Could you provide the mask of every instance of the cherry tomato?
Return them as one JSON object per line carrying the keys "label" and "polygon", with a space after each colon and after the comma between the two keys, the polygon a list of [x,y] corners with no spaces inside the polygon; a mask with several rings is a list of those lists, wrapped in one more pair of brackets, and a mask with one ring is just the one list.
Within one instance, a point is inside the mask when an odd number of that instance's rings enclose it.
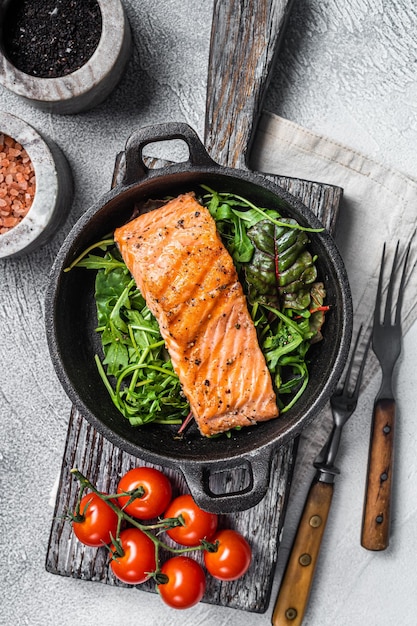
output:
{"label": "cherry tomato", "polygon": [[111,537],[116,535],[118,519],[117,515],[96,493],[88,493],[83,496],[80,505],[80,513],[84,518],[81,522],[75,521],[72,522],[73,531],[77,537],[83,544],[94,547],[98,547],[110,543]]}
{"label": "cherry tomato", "polygon": [[239,533],[230,529],[224,529],[217,532],[211,540],[212,543],[219,542],[219,544],[217,552],[212,552],[204,551],[204,559],[205,565],[209,573],[217,579],[225,581],[236,580],[245,574],[250,565],[252,557],[252,551],[250,546],[246,539]]}
{"label": "cherry tomato", "polygon": [[144,582],[149,578],[149,574],[155,571],[156,567],[155,549],[153,541],[144,533],[139,529],[133,527],[129,527],[120,533],[120,540],[121,546],[124,552],[123,556],[117,555],[114,545],[111,549],[112,560],[110,562],[110,566],[115,576],[122,581],[128,584],[139,584]]}
{"label": "cherry tomato", "polygon": [[144,520],[151,519],[162,515],[171,500],[172,494],[172,489],[171,484],[167,476],[157,469],[143,466],[143,467],[134,468],[127,472],[121,479],[118,485],[117,491],[118,493],[130,491],[140,487],[144,488],[144,496],[134,499],[129,505],[125,506],[129,500],[129,496],[118,498],[119,505],[125,512],[134,517]]}
{"label": "cherry tomato", "polygon": [[168,577],[168,583],[158,584],[158,590],[162,599],[168,606],[178,609],[186,609],[198,603],[202,598],[205,592],[206,586],[206,579],[203,569],[198,562],[189,557],[183,556],[175,556],[164,563],[161,568],[161,572]]}
{"label": "cherry tomato", "polygon": [[177,517],[181,514],[186,525],[175,527],[171,529],[167,530],[167,534],[175,541],[181,545],[188,546],[198,546],[201,539],[205,539],[210,540],[217,528],[218,518],[216,514],[207,512],[201,509],[195,502],[191,495],[185,494],[179,496],[172,501],[164,514],[165,518]]}

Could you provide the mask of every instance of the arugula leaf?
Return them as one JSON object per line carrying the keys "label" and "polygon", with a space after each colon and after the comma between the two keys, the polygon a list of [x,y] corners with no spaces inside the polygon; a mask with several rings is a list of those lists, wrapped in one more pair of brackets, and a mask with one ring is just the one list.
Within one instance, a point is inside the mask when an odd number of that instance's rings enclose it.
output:
{"label": "arugula leaf", "polygon": [[97,270],[95,285],[95,297],[98,325],[96,330],[100,334],[104,356],[101,360],[96,354],[96,363],[100,374],[112,400],[120,412],[134,425],[141,425],[150,422],[180,424],[189,411],[188,403],[181,393],[181,385],[168,357],[158,324],[145,302],[124,262],[119,260],[119,253],[111,239],[104,244],[100,241],[100,247],[106,251],[104,257],[90,254],[79,261],[78,266]]}

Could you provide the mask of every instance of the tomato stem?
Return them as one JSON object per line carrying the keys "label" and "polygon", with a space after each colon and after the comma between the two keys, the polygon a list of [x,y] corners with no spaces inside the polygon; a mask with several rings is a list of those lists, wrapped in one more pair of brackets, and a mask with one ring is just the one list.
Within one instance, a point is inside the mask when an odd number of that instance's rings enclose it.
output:
{"label": "tomato stem", "polygon": [[81,501],[86,487],[82,482],[80,488],[78,495],[74,514],[71,517],[72,521],[77,522],[83,522],[85,518],[85,515],[80,512]]}
{"label": "tomato stem", "polygon": [[216,545],[203,540],[199,546],[185,547],[176,548],[169,545],[159,539],[151,530],[159,529],[164,530],[183,525],[184,521],[182,515],[172,518],[166,518],[155,524],[145,525],[129,515],[113,501],[118,497],[129,495],[129,492],[108,495],[100,492],[77,468],[72,468],[71,472],[80,484],[80,491],[78,495],[74,516],[80,516],[80,504],[84,490],[89,489],[105,502],[114,511],[118,517],[116,536],[112,538],[112,543],[118,556],[123,556],[123,550],[120,541],[120,533],[123,520],[124,521],[137,528],[150,538],[155,547],[155,554],[156,570],[152,575],[155,579],[160,576],[159,551],[162,549],[174,554],[181,554],[190,552],[203,550],[216,551]]}
{"label": "tomato stem", "polygon": [[219,541],[212,543],[204,539],[201,542],[201,544],[202,548],[207,551],[213,553],[218,551],[219,543]]}
{"label": "tomato stem", "polygon": [[145,489],[141,486],[136,488],[129,491],[124,491],[113,494],[103,494],[103,499],[106,501],[113,499],[117,499],[123,497],[129,497],[128,501],[124,504],[122,508],[125,508],[135,500],[142,498],[145,494]]}
{"label": "tomato stem", "polygon": [[157,585],[169,583],[169,579],[167,575],[159,571],[157,571],[150,574],[151,578],[155,579],[154,580]]}
{"label": "tomato stem", "polygon": [[154,530],[160,529],[164,531],[173,528],[184,525],[180,518],[183,516],[168,518],[164,518],[157,523],[153,524],[146,525],[146,529],[156,529]]}

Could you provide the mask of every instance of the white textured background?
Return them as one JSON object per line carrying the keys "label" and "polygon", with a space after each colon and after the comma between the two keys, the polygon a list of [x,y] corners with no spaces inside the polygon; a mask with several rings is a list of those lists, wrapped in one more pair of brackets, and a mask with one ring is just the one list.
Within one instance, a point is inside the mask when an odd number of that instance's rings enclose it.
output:
{"label": "white textured background", "polygon": [[[146,124],[172,120],[188,122],[203,134],[206,78],[212,3],[205,0],[147,0],[124,0],[135,39],[134,54],[122,83],[107,101],[91,112],[71,117],[62,117],[41,113],[0,88],[0,110],[14,112],[56,141],[70,160],[77,191],[69,220],[51,244],[27,257],[0,262],[0,478],[1,484],[0,531],[0,625],[37,626],[159,625],[255,626],[269,623],[271,610],[262,616],[202,604],[186,612],[169,611],[154,595],[54,577],[43,570],[52,510],[47,502],[61,463],[70,405],[54,374],[46,344],[43,322],[44,294],[49,268],[60,243],[72,224],[93,201],[109,188],[114,158],[133,129]],[[417,178],[416,150],[417,136],[417,72],[416,5],[414,0],[296,0],[284,45],[267,97],[266,109],[330,136]],[[342,446],[342,477],[338,483],[305,625],[310,626],[413,626],[417,625],[416,577],[409,554],[416,553],[417,541],[411,523],[416,508],[415,451],[405,444],[416,435],[398,428],[403,452],[399,461],[396,509],[405,513],[394,518],[395,545],[379,557],[362,553],[359,541],[362,488],[359,484],[367,452],[359,419],[348,424],[344,441],[355,440],[360,449]],[[407,334],[400,370],[409,374],[397,380],[401,411],[415,408],[415,363],[417,359],[417,327]],[[294,524],[298,517],[307,483],[296,480],[275,585],[276,590]],[[360,412],[370,414],[376,382],[361,400]],[[392,580],[393,565],[404,557],[405,574]]]}

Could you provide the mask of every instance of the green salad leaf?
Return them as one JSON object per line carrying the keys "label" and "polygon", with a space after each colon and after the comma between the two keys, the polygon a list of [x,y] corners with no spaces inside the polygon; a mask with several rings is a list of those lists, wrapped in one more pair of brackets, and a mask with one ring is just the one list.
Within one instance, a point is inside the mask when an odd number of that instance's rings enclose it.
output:
{"label": "green salad leaf", "polygon": [[[249,300],[253,303],[257,301],[277,307],[298,310],[308,309],[311,302],[311,285],[317,280],[317,270],[312,257],[307,248],[309,238],[306,232],[294,230],[284,226],[278,226],[268,220],[262,220],[248,230],[248,237],[255,248],[254,253],[250,261],[245,267],[245,278],[248,285]],[[294,224],[296,220],[288,219],[288,223]]]}
{"label": "green salad leaf", "polygon": [[[207,208],[214,219],[222,240],[232,257],[248,300],[249,308],[274,385],[280,411],[285,412],[293,406],[306,388],[309,376],[307,354],[311,344],[320,339],[326,311],[324,285],[318,281],[315,261],[308,249],[309,234],[316,229],[304,228],[293,219],[282,217],[276,209],[258,207],[243,197],[230,193],[220,193],[202,185],[204,192],[199,200]],[[98,326],[104,357],[95,356],[99,373],[112,400],[118,409],[134,426],[154,422],[166,424],[181,424],[191,410],[182,392],[180,381],[174,371],[156,320],[147,307],[111,236],[89,247],[66,271],[76,266],[96,270],[95,292]],[[100,249],[105,255],[95,254]]]}
{"label": "green salad leaf", "polygon": [[[160,332],[158,323],[148,308],[130,273],[121,258],[113,240],[107,240],[105,257],[90,254],[77,262],[77,266],[98,270],[95,282],[95,299],[97,311],[97,331],[101,336],[104,358],[96,357],[97,367],[105,385],[116,407],[134,426],[154,422],[166,424],[181,424],[189,412],[188,403],[182,394],[179,380],[173,369]],[[98,242],[96,248],[103,248],[103,242]]]}

